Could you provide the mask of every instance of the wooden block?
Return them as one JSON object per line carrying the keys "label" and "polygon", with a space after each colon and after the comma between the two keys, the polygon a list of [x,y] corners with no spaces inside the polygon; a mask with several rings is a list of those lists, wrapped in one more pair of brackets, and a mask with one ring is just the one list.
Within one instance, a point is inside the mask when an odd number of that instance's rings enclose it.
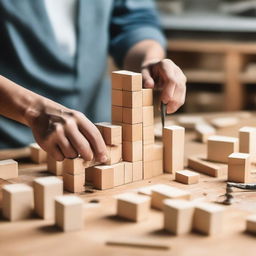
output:
{"label": "wooden block", "polygon": [[31,187],[27,185],[23,184],[7,184],[9,185],[4,185],[2,188],[2,193],[3,197],[2,202],[2,206],[3,216],[7,219],[11,221],[14,221],[24,219],[31,217],[31,216],[33,209],[33,191]]}
{"label": "wooden block", "polygon": [[116,71],[112,72],[112,89],[122,90],[123,84],[123,76],[122,72],[124,71]]}
{"label": "wooden block", "polygon": [[124,163],[122,162],[120,163],[118,163],[113,165],[114,171],[114,185],[115,187],[118,186],[125,184],[125,170]]}
{"label": "wooden block", "polygon": [[209,137],[215,135],[216,133],[216,129],[210,125],[208,124],[197,124],[195,127],[196,135],[198,140],[203,143],[206,143]]}
{"label": "wooden block", "polygon": [[153,161],[147,162],[143,161],[143,179],[149,179],[153,177],[153,171],[152,164],[153,166]]}
{"label": "wooden block", "polygon": [[109,145],[106,146],[108,154],[109,159],[108,160],[106,163],[107,165],[111,165],[119,162],[122,160],[122,144],[120,144],[118,145],[109,146]]}
{"label": "wooden block", "polygon": [[138,141],[142,141],[143,137],[142,136],[142,123],[137,123],[139,124],[123,124],[122,127],[122,140],[125,141],[131,142]]}
{"label": "wooden block", "polygon": [[238,124],[239,120],[237,117],[217,117],[219,118],[215,118],[211,120],[211,124],[217,128],[221,128],[230,127],[235,125]]}
{"label": "wooden block", "polygon": [[154,124],[154,110],[153,106],[144,106],[143,109],[143,126],[153,126]]}
{"label": "wooden block", "polygon": [[239,147],[239,143],[238,138],[223,136],[210,136],[207,142],[207,159],[210,161],[225,163],[229,162],[228,161],[228,156],[233,153],[238,151]]}
{"label": "wooden block", "polygon": [[202,202],[202,203],[196,205],[195,210],[193,224],[193,228],[196,232],[197,231],[206,235],[216,235],[221,233],[222,229],[222,225],[223,213],[224,209],[222,206],[211,203]]}
{"label": "wooden block", "polygon": [[162,174],[163,174],[163,159],[159,160],[156,160],[152,161],[153,177],[158,176]]}
{"label": "wooden block", "polygon": [[133,221],[138,222],[147,219],[149,215],[150,209],[150,197],[136,194],[129,193],[125,193],[118,196],[117,197],[117,215],[120,217]]}
{"label": "wooden block", "polygon": [[185,130],[183,127],[177,126],[168,126],[163,129],[163,133],[164,155],[164,171],[170,173],[175,173],[176,171],[183,170],[184,168],[184,154],[185,134]]}
{"label": "wooden block", "polygon": [[34,144],[30,144],[30,152],[31,160],[36,163],[45,163],[47,160],[47,153],[36,143],[32,143]]}
{"label": "wooden block", "polygon": [[153,89],[144,89],[143,87],[142,91],[143,95],[143,106],[152,106],[153,104]]}
{"label": "wooden block", "polygon": [[164,223],[164,229],[176,235],[180,235],[189,233],[192,229],[194,213],[194,203],[189,201],[183,200],[175,200],[165,199],[163,203]]}
{"label": "wooden block", "polygon": [[255,162],[256,160],[256,128],[254,127],[242,127],[239,131],[239,152],[244,153],[248,153],[250,154],[252,158],[252,162]]}
{"label": "wooden block", "polygon": [[86,182],[90,183],[94,182],[93,181],[94,168],[97,166],[91,166],[93,167],[86,168],[85,171],[85,178]]}
{"label": "wooden block", "polygon": [[63,175],[63,160],[62,162],[58,161],[57,161],[50,156],[48,154],[47,159],[47,170],[51,173],[57,176],[59,176]]}
{"label": "wooden block", "polygon": [[34,200],[35,210],[38,216],[43,218],[45,219],[49,219],[54,217],[54,198],[63,194],[63,181],[60,179],[56,177],[41,177],[43,178],[38,178],[34,179],[33,185],[34,187]]}
{"label": "wooden block", "polygon": [[153,124],[152,126],[144,126],[143,129],[143,143],[144,145],[153,144],[155,143],[154,128]]}
{"label": "wooden block", "polygon": [[112,106],[118,106],[122,107],[123,105],[123,92],[122,90],[118,90],[112,89]]}
{"label": "wooden block", "polygon": [[142,117],[142,107],[139,107],[135,108],[123,108],[123,123],[131,124],[142,123],[143,118]]}
{"label": "wooden block", "polygon": [[195,129],[195,127],[197,124],[201,124],[205,123],[205,121],[203,117],[199,116],[179,116],[181,117],[177,118],[177,121],[179,125],[187,129]]}
{"label": "wooden block", "polygon": [[123,121],[123,108],[118,106],[112,106],[112,122],[122,123]]}
{"label": "wooden block", "polygon": [[8,179],[17,178],[18,176],[18,162],[17,162],[12,159],[9,159],[5,160],[1,160],[0,163],[0,178],[3,179],[7,180]]}
{"label": "wooden block", "polygon": [[248,216],[246,219],[246,232],[253,234],[256,234],[256,214],[255,214]]}
{"label": "wooden block", "polygon": [[130,183],[133,181],[133,164],[130,162],[124,162],[123,161],[124,165],[125,184]]}
{"label": "wooden block", "polygon": [[248,183],[252,181],[251,172],[250,174],[251,168],[251,158],[250,154],[242,153],[232,153],[228,158],[228,181],[243,183]]}
{"label": "wooden block", "polygon": [[103,190],[105,189],[109,189],[114,187],[114,166],[104,165],[103,166],[99,166],[91,167],[93,172],[93,186],[97,189]]}
{"label": "wooden block", "polygon": [[158,186],[152,189],[151,204],[152,207],[157,209],[162,210],[163,208],[163,200],[166,199],[181,199],[190,200],[191,196],[190,192],[173,187],[167,185],[161,184],[158,185]]}
{"label": "wooden block", "polygon": [[56,197],[55,202],[55,224],[59,227],[65,232],[72,231],[80,230],[83,229],[83,200],[76,196],[72,195],[66,195],[64,196],[60,196]]}
{"label": "wooden block", "polygon": [[195,157],[189,157],[188,160],[188,167],[198,172],[214,177],[220,177],[227,174],[227,165],[223,164],[209,162],[201,157],[197,156]]}
{"label": "wooden block", "polygon": [[188,170],[183,170],[181,171],[177,171],[175,174],[175,180],[182,183],[187,184],[195,184],[199,182],[200,175],[198,173]]}
{"label": "wooden block", "polygon": [[137,141],[131,142],[127,141],[123,141],[122,154],[124,162],[125,161],[132,162],[141,161],[143,156],[143,148],[142,141]]}
{"label": "wooden block", "polygon": [[163,145],[161,144],[150,144],[148,145],[144,145],[143,150],[143,161],[149,161],[162,160],[163,158]]}
{"label": "wooden block", "polygon": [[137,191],[137,193],[143,195],[150,196],[152,195],[152,191],[154,188],[158,188],[160,186],[158,185],[163,185],[161,184],[153,184],[155,185],[151,185],[139,188]]}
{"label": "wooden block", "polygon": [[65,159],[63,162],[63,172],[68,173],[74,175],[80,174],[84,174],[85,172],[85,168],[88,168],[89,166],[89,161],[84,161],[83,158],[76,158],[74,159]]}
{"label": "wooden block", "polygon": [[74,193],[79,193],[84,191],[86,189],[84,188],[85,182],[85,173],[78,174],[74,175],[64,172],[63,175],[64,189],[67,191]]}
{"label": "wooden block", "polygon": [[125,91],[141,91],[142,89],[142,75],[139,73],[132,72],[128,71],[120,71],[119,74],[122,74],[122,89]]}
{"label": "wooden block", "polygon": [[122,100],[123,104],[123,107],[132,108],[142,107],[142,91],[132,91],[134,92],[127,91],[123,91],[123,96]]}
{"label": "wooden block", "polygon": [[143,179],[143,165],[142,161],[139,161],[131,163],[133,164],[133,182],[138,181]]}

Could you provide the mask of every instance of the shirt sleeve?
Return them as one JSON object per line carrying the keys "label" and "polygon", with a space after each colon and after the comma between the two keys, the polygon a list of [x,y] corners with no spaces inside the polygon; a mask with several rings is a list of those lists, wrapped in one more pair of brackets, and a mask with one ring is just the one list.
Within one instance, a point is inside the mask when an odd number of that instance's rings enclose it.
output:
{"label": "shirt sleeve", "polygon": [[154,2],[150,0],[115,0],[110,25],[110,53],[119,67],[122,67],[123,62],[126,54],[131,47],[138,42],[143,40],[148,39],[154,40],[158,42],[165,48],[166,44],[165,38],[161,30],[159,19],[157,12],[155,8]]}

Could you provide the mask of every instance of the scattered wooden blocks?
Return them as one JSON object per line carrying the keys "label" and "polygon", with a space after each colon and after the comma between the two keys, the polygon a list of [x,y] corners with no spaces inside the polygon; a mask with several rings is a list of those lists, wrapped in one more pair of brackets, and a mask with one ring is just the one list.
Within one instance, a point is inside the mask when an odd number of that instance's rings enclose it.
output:
{"label": "scattered wooden blocks", "polygon": [[56,197],[55,202],[55,224],[59,227],[65,232],[72,231],[81,230],[83,227],[83,200],[76,196],[66,195],[64,196],[60,196]]}
{"label": "scattered wooden blocks", "polygon": [[17,178],[18,176],[18,163],[12,159],[8,159],[6,160],[0,160],[0,178],[3,179],[8,179]]}
{"label": "scattered wooden blocks", "polygon": [[120,145],[115,145],[111,146],[107,145],[107,150],[109,159],[108,160],[106,163],[107,165],[111,165],[119,162],[122,160],[122,144],[118,144]]}
{"label": "scattered wooden blocks", "polygon": [[193,224],[193,228],[196,232],[197,231],[206,235],[216,235],[222,232],[222,221],[224,209],[223,207],[215,204],[209,203],[204,202],[196,205],[195,210]]}
{"label": "scattered wooden blocks", "polygon": [[142,161],[139,161],[131,163],[133,164],[133,181],[138,181],[143,179],[143,165]]}
{"label": "scattered wooden blocks", "polygon": [[142,141],[135,141],[131,142],[127,141],[123,141],[123,148],[122,152],[123,160],[131,162],[140,161],[141,161],[143,156],[143,152]]}
{"label": "scattered wooden blocks", "polygon": [[57,176],[59,176],[63,175],[63,160],[62,162],[58,161],[57,161],[50,156],[48,154],[47,159],[47,170],[51,173]]}
{"label": "scattered wooden blocks", "polygon": [[164,127],[163,132],[164,155],[164,171],[169,173],[173,173],[180,170],[184,169],[184,154],[185,134],[185,130],[183,127],[177,126],[171,126],[167,127]]}
{"label": "scattered wooden blocks", "polygon": [[154,124],[154,111],[153,106],[144,106],[143,109],[143,126],[153,126]]}
{"label": "scattered wooden blocks", "polygon": [[70,192],[75,193],[79,193],[84,191],[85,179],[85,172],[80,174],[76,174],[74,175],[64,172],[63,175],[64,189]]}
{"label": "scattered wooden blocks", "polygon": [[197,124],[201,124],[205,123],[205,119],[204,121],[203,117],[199,116],[182,116],[178,118],[177,117],[177,121],[179,125],[187,129],[194,129]]}
{"label": "scattered wooden blocks", "polygon": [[251,157],[249,154],[243,153],[232,153],[228,158],[228,181],[244,183],[247,183],[251,182],[252,178],[250,173],[251,167]]}
{"label": "scattered wooden blocks", "polygon": [[248,216],[246,219],[246,232],[253,234],[256,234],[256,214],[255,214]]}
{"label": "scattered wooden blocks", "polygon": [[175,174],[175,180],[182,183],[187,184],[195,184],[199,182],[200,175],[198,173],[188,170],[183,170],[181,171],[177,171]]}
{"label": "scattered wooden blocks", "polygon": [[125,141],[131,142],[136,141],[142,141],[143,137],[142,136],[142,123],[137,123],[139,124],[122,124],[122,140]]}
{"label": "scattered wooden blocks", "polygon": [[54,217],[54,198],[63,194],[63,181],[60,179],[56,177],[41,177],[43,178],[38,178],[34,179],[34,200],[35,210],[38,215],[39,216],[45,219],[49,219]]}
{"label": "scattered wooden blocks", "polygon": [[252,158],[252,162],[255,162],[256,160],[256,142],[255,144],[256,138],[256,128],[254,127],[242,127],[239,131],[239,152],[244,153],[248,153],[250,154]]}
{"label": "scattered wooden blocks", "polygon": [[7,219],[11,221],[22,220],[20,219],[25,219],[31,216],[33,209],[33,191],[31,187],[27,185],[23,184],[9,184],[4,186],[3,186],[2,190],[3,194],[3,199],[2,203],[3,207],[3,216]]}
{"label": "scattered wooden blocks", "polygon": [[233,153],[238,151],[239,147],[239,143],[238,138],[223,136],[210,136],[207,142],[207,159],[210,161],[225,163],[229,162],[228,161],[228,156]]}
{"label": "scattered wooden blocks", "polygon": [[112,105],[114,106],[118,106],[122,107],[123,105],[123,91],[121,90],[112,89]]}
{"label": "scattered wooden blocks", "polygon": [[130,108],[135,108],[142,107],[142,91],[123,91],[123,100],[122,98],[123,103],[123,107]]}
{"label": "scattered wooden blocks", "polygon": [[131,108],[124,108],[126,107],[122,108],[123,112],[122,117],[123,115],[123,123],[132,124],[142,123],[143,118],[142,109],[141,107]]}
{"label": "scattered wooden blocks", "polygon": [[150,206],[150,197],[136,194],[128,193],[124,194],[122,194],[117,197],[117,215],[120,217],[133,221],[138,222],[144,220],[149,216]]}
{"label": "scattered wooden blocks", "polygon": [[194,203],[189,201],[183,200],[173,200],[167,199],[163,201],[164,222],[164,229],[176,235],[180,235],[189,233],[192,230],[194,213]]}
{"label": "scattered wooden blocks", "polygon": [[223,128],[233,126],[237,124],[238,124],[238,118],[234,117],[218,117],[220,118],[215,118],[211,120],[211,124],[217,128]]}
{"label": "scattered wooden blocks", "polygon": [[190,192],[173,187],[167,185],[161,184],[152,189],[151,204],[152,207],[157,209],[162,210],[163,208],[163,200],[166,199],[181,199],[190,200],[191,196]]}
{"label": "scattered wooden blocks", "polygon": [[154,128],[153,124],[152,126],[147,126],[143,127],[143,143],[144,145],[153,144],[155,143]]}
{"label": "scattered wooden blocks", "polygon": [[198,140],[203,143],[206,143],[209,137],[215,135],[216,133],[216,129],[210,125],[208,124],[196,124],[195,129],[197,137]]}
{"label": "scattered wooden blocks", "polygon": [[143,87],[142,91],[143,97],[143,106],[152,106],[153,104],[153,89],[144,89]]}
{"label": "scattered wooden blocks", "polygon": [[133,181],[133,164],[130,162],[123,162],[124,164],[124,168],[125,182],[124,182],[125,184],[130,183]]}
{"label": "scattered wooden blocks", "polygon": [[122,123],[123,119],[123,108],[119,106],[112,106],[112,122],[121,123]]}
{"label": "scattered wooden blocks", "polygon": [[30,148],[31,158],[32,161],[39,164],[41,163],[45,163],[47,160],[47,153],[36,143],[32,143],[34,144],[30,144]]}

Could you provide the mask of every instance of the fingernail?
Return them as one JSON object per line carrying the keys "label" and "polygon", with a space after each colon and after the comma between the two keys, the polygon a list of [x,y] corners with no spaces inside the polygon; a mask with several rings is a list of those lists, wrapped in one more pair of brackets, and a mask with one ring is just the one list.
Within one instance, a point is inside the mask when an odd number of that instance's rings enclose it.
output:
{"label": "fingernail", "polygon": [[103,155],[102,157],[101,155],[100,162],[104,163],[107,162],[108,158],[106,155]]}

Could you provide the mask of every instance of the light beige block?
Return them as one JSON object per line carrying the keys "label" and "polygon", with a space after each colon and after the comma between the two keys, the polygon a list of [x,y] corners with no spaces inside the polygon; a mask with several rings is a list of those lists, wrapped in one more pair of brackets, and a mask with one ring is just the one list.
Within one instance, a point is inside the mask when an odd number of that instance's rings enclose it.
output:
{"label": "light beige block", "polygon": [[123,122],[123,108],[119,106],[112,106],[112,122],[121,123]]}
{"label": "light beige block", "polygon": [[215,135],[216,133],[216,129],[212,126],[208,124],[204,123],[206,124],[197,124],[195,127],[196,134],[197,138],[197,140],[203,143],[206,143],[209,137]]}
{"label": "light beige block", "polygon": [[207,160],[215,162],[227,163],[228,161],[228,156],[233,153],[238,151],[239,147],[239,143],[238,138],[223,136],[210,136],[207,142]]}
{"label": "light beige block", "polygon": [[62,162],[58,161],[57,161],[50,156],[48,154],[47,159],[47,170],[51,173],[57,176],[59,176],[63,175],[63,160]]}
{"label": "light beige block", "polygon": [[254,127],[242,127],[239,131],[239,152],[244,153],[248,153],[250,154],[252,158],[252,162],[256,162],[256,128]]}
{"label": "light beige block", "polygon": [[103,123],[97,123],[95,124],[96,126],[99,130],[104,140],[107,145],[118,145],[122,143],[122,126],[120,125],[115,125],[105,122],[101,122]]}
{"label": "light beige block", "polygon": [[77,158],[73,159],[65,159],[63,162],[63,172],[68,173],[74,175],[80,174],[84,174],[85,170],[85,168],[88,168],[89,166],[89,161],[84,161],[84,159],[82,158]]}
{"label": "light beige block", "polygon": [[142,89],[142,76],[140,73],[130,72],[132,71],[127,71],[123,70],[125,71],[121,71],[117,72],[121,75],[122,75],[122,89],[125,91],[141,91]]}
{"label": "light beige block", "polygon": [[27,185],[23,184],[7,184],[9,185],[4,185],[2,188],[2,210],[4,218],[9,219],[7,220],[14,221],[24,219],[31,217],[31,216],[33,209],[33,191],[31,187]]}
{"label": "light beige block", "polygon": [[177,118],[177,123],[181,126],[187,129],[193,129],[197,126],[196,125],[205,123],[205,122],[204,118],[200,116],[195,116],[192,115],[188,116],[181,116]]}
{"label": "light beige block", "polygon": [[143,139],[143,135],[142,137],[143,132],[142,127],[142,123],[137,123],[139,124],[122,124],[122,140],[125,141],[131,142],[138,141],[142,141]]}
{"label": "light beige block", "polygon": [[66,195],[64,196],[60,196],[56,197],[55,202],[55,224],[59,227],[65,232],[81,230],[83,229],[83,200],[76,196],[70,195]]}
{"label": "light beige block", "polygon": [[175,173],[176,171],[183,170],[184,168],[184,154],[185,134],[185,130],[183,127],[177,126],[168,126],[163,129],[163,133],[164,155],[164,171],[170,173]]}
{"label": "light beige block", "polygon": [[123,96],[122,100],[123,104],[123,107],[132,108],[142,107],[142,91],[131,91],[133,92],[127,91],[123,91]]}
{"label": "light beige block", "polygon": [[143,119],[142,112],[142,107],[138,107],[136,108],[123,108],[123,123],[129,124],[133,124],[142,123]]}
{"label": "light beige block", "polygon": [[103,166],[99,166],[91,167],[93,172],[92,171],[93,179],[92,177],[93,185],[96,189],[104,190],[105,189],[109,189],[114,187],[114,166],[104,165]]}
{"label": "light beige block", "polygon": [[124,162],[125,161],[132,162],[141,161],[143,156],[143,148],[142,141],[135,141],[133,142],[123,141],[122,154]]}
{"label": "light beige block", "polygon": [[144,89],[143,87],[142,91],[143,95],[143,106],[152,106],[153,104],[153,89]]}
{"label": "light beige block", "polygon": [[154,128],[153,124],[152,126],[144,126],[143,129],[143,143],[144,145],[153,144],[155,143]]}
{"label": "light beige block", "polygon": [[158,176],[163,174],[163,159],[159,160],[154,160],[152,163],[153,173],[153,177]]}
{"label": "light beige block", "polygon": [[187,184],[195,184],[199,182],[200,175],[198,173],[188,170],[180,170],[182,171],[177,171],[175,174],[175,180],[182,183]]}
{"label": "light beige block", "polygon": [[133,164],[130,162],[123,162],[124,164],[125,181],[125,184],[130,183],[133,181]]}
{"label": "light beige block", "polygon": [[246,231],[249,233],[256,234],[256,214],[252,214],[254,215],[249,215],[246,219]]}
{"label": "light beige block", "polygon": [[9,159],[5,160],[0,160],[0,178],[5,180],[15,178],[19,177],[18,176],[18,162],[17,162],[12,159]]}
{"label": "light beige block", "polygon": [[34,144],[30,144],[30,156],[32,161],[39,164],[42,163],[48,162],[47,161],[47,153],[36,143],[32,143]]}
{"label": "light beige block", "polygon": [[64,172],[63,175],[64,189],[67,191],[74,193],[79,193],[84,191],[85,189],[84,184],[85,186],[85,173],[78,174],[74,175],[67,173]]}
{"label": "light beige block", "polygon": [[118,145],[109,146],[109,145],[106,146],[107,150],[109,159],[108,160],[106,163],[107,165],[111,165],[119,162],[122,161],[122,144],[120,144]]}
{"label": "light beige block", "polygon": [[158,188],[160,186],[158,185],[163,185],[161,184],[155,184],[147,186],[143,187],[140,187],[137,191],[137,193],[143,195],[150,196],[152,195],[152,191],[154,188]]}
{"label": "light beige block", "polygon": [[143,179],[149,179],[153,177],[153,171],[152,164],[153,166],[153,161],[151,161],[147,162],[143,161]]}
{"label": "light beige block", "polygon": [[131,163],[133,164],[133,182],[138,181],[143,179],[143,163],[142,161],[139,161]]}
{"label": "light beige block", "polygon": [[149,161],[162,160],[163,158],[163,145],[161,144],[150,144],[148,145],[144,145],[143,148],[143,161]]}
{"label": "light beige block", "polygon": [[217,117],[219,118],[215,118],[211,120],[211,124],[217,128],[224,128],[233,126],[237,124],[238,124],[239,120],[237,117]]}
{"label": "light beige block", "polygon": [[46,219],[49,219],[54,218],[54,198],[63,194],[63,181],[57,177],[53,177],[49,176],[49,177],[36,178],[33,183],[34,191],[34,199],[35,211],[39,217]]}
{"label": "light beige block", "polygon": [[118,196],[117,197],[117,215],[120,217],[133,221],[138,222],[147,219],[149,215],[150,209],[150,197],[136,194],[129,193],[125,193]]}
{"label": "light beige block", "polygon": [[114,185],[115,187],[118,186],[125,184],[125,170],[124,163],[122,162],[120,163],[118,163],[113,165],[114,171]]}
{"label": "light beige block", "polygon": [[122,107],[123,105],[123,91],[121,90],[112,89],[112,105],[114,106],[118,106]]}
{"label": "light beige block", "polygon": [[153,106],[144,106],[143,109],[143,126],[153,126],[154,124],[154,110]]}

